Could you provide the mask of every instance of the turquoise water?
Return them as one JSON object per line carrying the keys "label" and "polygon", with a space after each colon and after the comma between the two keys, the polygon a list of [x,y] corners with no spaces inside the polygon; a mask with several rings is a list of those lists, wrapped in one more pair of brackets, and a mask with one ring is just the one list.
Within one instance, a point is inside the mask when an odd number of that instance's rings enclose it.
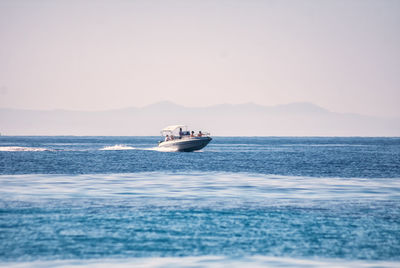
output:
{"label": "turquoise water", "polygon": [[0,137],[0,266],[82,266],[87,267],[110,266],[181,267],[270,266],[303,267],[340,266],[380,266],[395,267],[400,264],[400,138],[299,138],[277,137],[266,138],[234,137],[217,137],[202,151],[193,153],[161,152],[155,148],[158,137]]}

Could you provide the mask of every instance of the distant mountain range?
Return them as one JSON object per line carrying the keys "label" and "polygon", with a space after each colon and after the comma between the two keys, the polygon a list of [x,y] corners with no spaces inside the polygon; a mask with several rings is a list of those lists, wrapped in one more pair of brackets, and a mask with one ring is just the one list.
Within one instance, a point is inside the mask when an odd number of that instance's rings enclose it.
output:
{"label": "distant mountain range", "polygon": [[164,126],[176,124],[187,124],[195,130],[208,130],[212,135],[225,136],[400,136],[400,118],[375,117],[355,114],[346,114],[331,112],[315,104],[303,102],[272,106],[264,106],[252,103],[238,104],[223,104],[204,107],[187,107],[165,101],[139,108],[133,107],[122,109],[90,112],[86,111],[51,110],[44,111],[38,110],[0,109],[0,132],[4,135],[99,135],[156,136]]}

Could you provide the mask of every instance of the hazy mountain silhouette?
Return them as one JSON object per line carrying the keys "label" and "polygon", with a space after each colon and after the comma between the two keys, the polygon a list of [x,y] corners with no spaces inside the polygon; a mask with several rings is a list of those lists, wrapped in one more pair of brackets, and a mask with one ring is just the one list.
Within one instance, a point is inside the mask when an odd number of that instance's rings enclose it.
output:
{"label": "hazy mountain silhouette", "polygon": [[187,124],[197,130],[209,130],[213,135],[232,136],[400,136],[400,118],[389,118],[375,117],[353,114],[343,114],[331,112],[315,104],[302,102],[271,106],[265,106],[252,103],[247,103],[234,105],[230,104],[223,104],[204,107],[187,107],[167,101],[163,101],[139,108],[135,107],[95,112],[59,110],[42,111],[34,110],[0,109],[0,133],[11,135],[158,135],[161,128],[171,124]]}

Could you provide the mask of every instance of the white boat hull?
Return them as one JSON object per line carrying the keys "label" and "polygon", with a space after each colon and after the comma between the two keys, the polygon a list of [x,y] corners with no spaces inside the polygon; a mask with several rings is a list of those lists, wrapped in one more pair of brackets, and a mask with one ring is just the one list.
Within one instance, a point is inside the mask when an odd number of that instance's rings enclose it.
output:
{"label": "white boat hull", "polygon": [[159,145],[160,148],[165,148],[177,151],[184,152],[190,152],[198,150],[200,150],[206,146],[206,145],[213,139],[207,136],[205,137],[194,137],[178,139],[167,141],[160,142]]}

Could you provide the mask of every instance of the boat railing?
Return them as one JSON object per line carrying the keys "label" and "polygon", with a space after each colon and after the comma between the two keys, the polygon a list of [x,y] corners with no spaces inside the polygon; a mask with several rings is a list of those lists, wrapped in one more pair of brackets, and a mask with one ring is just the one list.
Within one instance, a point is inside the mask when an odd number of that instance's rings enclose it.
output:
{"label": "boat railing", "polygon": [[202,132],[201,135],[197,134],[191,135],[184,135],[180,136],[176,135],[169,135],[170,138],[168,139],[171,140],[188,139],[192,138],[201,137],[209,137],[210,135],[210,133],[208,132]]}
{"label": "boat railing", "polygon": [[194,134],[193,136],[191,135],[187,135],[181,137],[190,137],[188,138],[197,137],[209,137],[210,135],[210,133],[208,132],[201,132],[201,135],[198,134],[200,133]]}
{"label": "boat railing", "polygon": [[[202,132],[202,135],[200,136],[204,136],[209,137],[210,135],[210,133],[208,132]],[[195,134],[195,136],[196,136],[196,135]],[[197,134],[197,136],[198,136],[198,135]]]}

